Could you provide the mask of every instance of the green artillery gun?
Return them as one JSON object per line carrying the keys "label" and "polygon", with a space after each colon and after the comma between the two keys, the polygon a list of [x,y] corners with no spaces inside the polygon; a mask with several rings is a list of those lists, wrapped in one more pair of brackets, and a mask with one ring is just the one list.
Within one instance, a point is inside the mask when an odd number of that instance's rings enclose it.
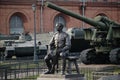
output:
{"label": "green artillery gun", "polygon": [[92,28],[84,29],[84,35],[85,33],[84,39],[88,41],[90,41],[90,45],[94,47],[87,49],[86,49],[81,52],[81,61],[86,64],[99,63],[112,63],[119,64],[120,62],[120,24],[111,20],[104,16],[98,16],[93,19],[89,18],[87,18],[71,11],[58,6],[50,2],[46,2],[45,5],[46,6],[50,8],[58,11],[75,18],[84,22],[94,27]]}

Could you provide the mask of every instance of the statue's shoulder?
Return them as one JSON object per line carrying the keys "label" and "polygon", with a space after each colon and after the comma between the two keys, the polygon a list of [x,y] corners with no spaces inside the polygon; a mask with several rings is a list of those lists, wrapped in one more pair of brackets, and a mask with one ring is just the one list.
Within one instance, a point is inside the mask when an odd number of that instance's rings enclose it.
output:
{"label": "statue's shoulder", "polygon": [[70,36],[67,34],[69,33],[64,32],[63,31],[63,35],[66,37]]}
{"label": "statue's shoulder", "polygon": [[53,33],[53,37],[54,37],[58,34],[57,33],[58,32]]}

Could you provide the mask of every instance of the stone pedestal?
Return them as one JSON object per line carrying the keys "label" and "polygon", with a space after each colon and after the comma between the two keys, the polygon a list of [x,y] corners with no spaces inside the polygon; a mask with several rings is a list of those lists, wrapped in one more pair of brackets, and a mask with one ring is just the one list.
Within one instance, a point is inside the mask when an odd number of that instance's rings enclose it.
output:
{"label": "stone pedestal", "polygon": [[67,75],[53,74],[41,74],[40,77],[37,78],[37,80],[85,80],[84,77],[84,75],[82,74],[73,74]]}

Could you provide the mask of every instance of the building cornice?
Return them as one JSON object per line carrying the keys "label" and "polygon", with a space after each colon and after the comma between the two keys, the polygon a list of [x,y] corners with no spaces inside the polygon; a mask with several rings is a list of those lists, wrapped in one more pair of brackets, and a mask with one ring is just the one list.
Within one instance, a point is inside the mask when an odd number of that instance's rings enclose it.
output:
{"label": "building cornice", "polygon": [[[0,0],[0,5],[31,5],[33,3],[38,3],[36,4],[41,5],[41,1],[37,0]],[[120,2],[85,2],[85,4],[84,6],[88,7],[86,6],[91,7],[115,7],[120,8]],[[56,1],[52,0],[54,1],[50,1],[60,6],[83,6],[83,2],[77,1]],[[44,0],[44,4],[46,1],[47,0]]]}
{"label": "building cornice", "polygon": [[120,3],[116,2],[88,2],[87,1],[86,6],[93,7],[115,7],[120,8]]}
{"label": "building cornice", "polygon": [[0,0],[0,4],[5,5],[18,5],[31,4],[37,2],[34,0]]}

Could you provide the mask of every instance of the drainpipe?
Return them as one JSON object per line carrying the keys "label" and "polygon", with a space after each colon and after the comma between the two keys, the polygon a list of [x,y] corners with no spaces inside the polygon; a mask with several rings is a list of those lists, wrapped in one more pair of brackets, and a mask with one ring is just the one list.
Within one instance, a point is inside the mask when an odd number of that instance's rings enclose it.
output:
{"label": "drainpipe", "polygon": [[40,33],[43,33],[43,2],[45,1],[42,0],[41,4],[40,13]]}
{"label": "drainpipe", "polygon": [[[87,0],[82,0],[82,15],[85,16],[85,1]],[[85,23],[83,21],[82,23],[82,28],[84,28],[85,27]]]}

